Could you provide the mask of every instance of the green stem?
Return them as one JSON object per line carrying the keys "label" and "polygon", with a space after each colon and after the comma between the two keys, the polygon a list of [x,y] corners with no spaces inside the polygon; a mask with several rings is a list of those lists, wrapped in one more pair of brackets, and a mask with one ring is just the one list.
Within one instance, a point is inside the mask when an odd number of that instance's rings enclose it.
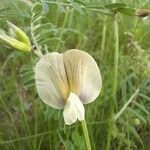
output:
{"label": "green stem", "polygon": [[31,51],[35,52],[33,53],[39,57],[42,57],[43,55],[38,44],[36,40],[36,38],[34,34],[33,27],[33,23],[31,23],[31,35],[34,45],[35,43],[36,49]]}
{"label": "green stem", "polygon": [[104,22],[102,31],[102,35],[101,48],[101,52],[100,57],[101,55],[101,60],[103,60],[104,53],[105,49],[106,35],[107,25],[106,26],[107,18],[106,16],[104,19]]}
{"label": "green stem", "polygon": [[117,14],[115,15],[114,24],[114,33],[115,47],[114,63],[114,72],[113,70],[114,74],[113,84],[113,88],[112,91],[113,89],[112,94],[113,98],[116,100],[117,85],[118,83],[117,84],[118,80],[118,66],[119,52],[119,36],[118,27]]}
{"label": "green stem", "polygon": [[139,91],[139,89],[137,89],[127,102],[126,102],[119,112],[115,115],[114,120],[115,121],[118,119],[128,106],[133,100],[137,95]]}
{"label": "green stem", "polygon": [[[67,23],[67,21],[69,13],[69,7],[67,7],[67,11],[64,17],[63,23],[61,28],[62,28],[61,32],[59,37],[60,37],[61,40],[63,37],[63,31]],[[56,51],[60,50],[59,49],[60,44],[58,40],[57,48],[56,46]]]}
{"label": "green stem", "polygon": [[91,144],[90,143],[88,131],[86,121],[84,120],[82,121],[81,122],[83,131],[86,145],[87,149],[87,150],[91,150]]}
{"label": "green stem", "polygon": [[117,94],[118,78],[118,68],[119,52],[119,33],[117,17],[119,15],[115,14],[114,19],[114,39],[115,43],[114,48],[115,52],[114,50],[114,60],[113,75],[112,90],[112,92],[110,102],[110,117],[109,121],[108,136],[107,141],[106,150],[110,150],[112,134],[114,121],[114,111],[115,107],[117,110],[117,96],[116,92]]}

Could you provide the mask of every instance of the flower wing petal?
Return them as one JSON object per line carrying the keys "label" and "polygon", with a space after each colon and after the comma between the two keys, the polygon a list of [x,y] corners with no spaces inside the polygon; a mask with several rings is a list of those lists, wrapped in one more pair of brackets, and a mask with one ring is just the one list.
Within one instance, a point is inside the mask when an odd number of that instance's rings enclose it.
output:
{"label": "flower wing petal", "polygon": [[68,98],[65,106],[63,112],[64,120],[67,125],[71,125],[73,123],[77,121],[77,119],[80,121],[84,120],[85,116],[85,112],[84,107],[82,103],[76,94],[71,92]]}
{"label": "flower wing petal", "polygon": [[71,91],[78,95],[81,101],[86,104],[87,103],[89,103],[95,100],[99,94],[101,89],[102,83],[100,71],[98,66],[94,59],[87,53],[83,51],[75,49],[71,49],[73,50],[66,51],[64,54],[64,62],[68,79],[70,91]]}
{"label": "flower wing petal", "polygon": [[35,79],[38,93],[40,97],[43,101],[45,103],[52,107],[59,109],[63,108],[65,104],[65,100],[67,99],[68,95],[68,84],[66,75],[64,67],[63,59],[63,55],[56,52],[52,52],[54,53],[51,53],[44,55],[36,65],[35,70]]}

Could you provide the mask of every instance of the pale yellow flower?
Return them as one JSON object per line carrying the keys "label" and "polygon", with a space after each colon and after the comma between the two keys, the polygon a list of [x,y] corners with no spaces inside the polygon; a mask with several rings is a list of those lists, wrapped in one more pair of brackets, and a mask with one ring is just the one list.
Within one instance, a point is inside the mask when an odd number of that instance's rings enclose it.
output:
{"label": "pale yellow flower", "polygon": [[73,123],[77,120],[81,121],[85,119],[85,112],[83,104],[88,104],[95,100],[98,96],[100,92],[102,84],[101,75],[98,66],[93,58],[87,53],[83,51],[75,49],[66,51],[64,54],[62,54],[55,52],[50,53],[43,56],[41,58],[35,67],[35,77],[37,89],[39,95],[43,102],[54,108],[59,109],[64,109],[63,112],[64,119],[66,124],[69,125]]}

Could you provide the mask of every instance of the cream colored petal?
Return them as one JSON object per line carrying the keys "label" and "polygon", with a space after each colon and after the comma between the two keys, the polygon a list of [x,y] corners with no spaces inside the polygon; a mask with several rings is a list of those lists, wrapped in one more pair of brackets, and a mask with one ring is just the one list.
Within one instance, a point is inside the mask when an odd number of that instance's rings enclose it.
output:
{"label": "cream colored petal", "polygon": [[67,77],[68,75],[68,79],[70,91],[71,91],[77,94],[82,102],[86,104],[87,103],[89,103],[95,100],[99,94],[101,89],[102,83],[100,71],[98,66],[94,59],[87,53],[86,52],[75,49],[71,49],[73,50],[69,50],[64,53],[64,61]]}
{"label": "cream colored petal", "polygon": [[64,67],[63,59],[63,55],[55,52],[54,52],[52,53],[51,53],[44,55],[36,65],[35,70],[35,79],[38,93],[40,97],[43,101],[45,103],[52,107],[60,109],[64,107],[66,99],[67,99],[69,94],[68,91],[68,84],[66,75]]}
{"label": "cream colored petal", "polygon": [[64,120],[67,125],[70,125],[78,120],[81,121],[85,119],[85,112],[84,107],[82,103],[76,94],[71,92],[68,98],[65,106],[63,112]]}

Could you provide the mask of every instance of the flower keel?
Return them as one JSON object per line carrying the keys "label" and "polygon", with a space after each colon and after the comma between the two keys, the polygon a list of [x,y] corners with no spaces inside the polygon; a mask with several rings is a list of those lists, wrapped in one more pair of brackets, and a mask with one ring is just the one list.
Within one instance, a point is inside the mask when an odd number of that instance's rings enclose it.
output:
{"label": "flower keel", "polygon": [[75,93],[71,92],[66,102],[66,104],[64,108],[63,114],[64,120],[67,125],[70,125],[78,120],[81,121],[85,119],[85,110],[83,105],[81,101],[77,95]]}

